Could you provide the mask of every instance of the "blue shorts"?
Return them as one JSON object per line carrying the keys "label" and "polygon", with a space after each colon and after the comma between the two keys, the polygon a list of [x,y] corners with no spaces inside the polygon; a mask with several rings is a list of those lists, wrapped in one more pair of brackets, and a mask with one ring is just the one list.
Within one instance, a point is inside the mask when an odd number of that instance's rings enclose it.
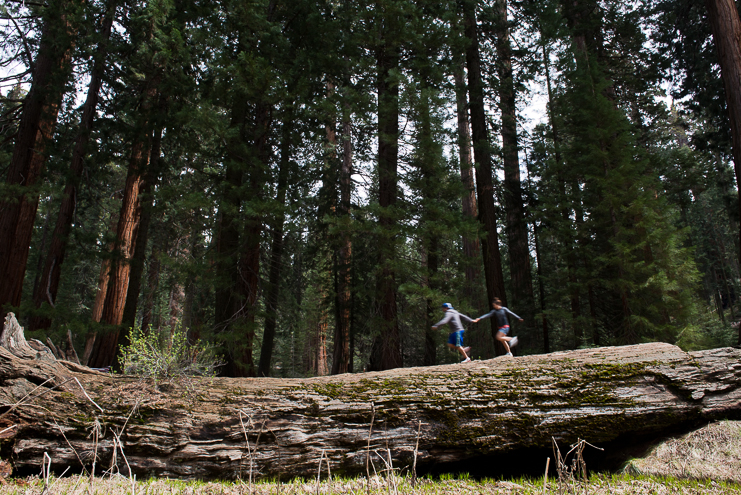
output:
{"label": "blue shorts", "polygon": [[504,325],[497,330],[505,335],[507,335],[508,334],[510,330],[510,326],[508,325]]}
{"label": "blue shorts", "polygon": [[462,347],[463,345],[463,336],[464,330],[459,331],[455,332],[449,334],[448,343],[453,345],[456,347]]}

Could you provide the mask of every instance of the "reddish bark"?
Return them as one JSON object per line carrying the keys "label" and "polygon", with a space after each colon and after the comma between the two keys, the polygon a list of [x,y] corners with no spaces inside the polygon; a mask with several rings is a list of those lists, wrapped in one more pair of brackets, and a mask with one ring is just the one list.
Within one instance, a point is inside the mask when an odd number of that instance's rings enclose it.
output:
{"label": "reddish bark", "polygon": [[136,242],[136,237],[141,213],[140,208],[139,197],[143,183],[143,171],[147,165],[150,142],[148,136],[143,139],[138,140],[134,145],[124,190],[124,195],[117,230],[115,254],[112,260],[111,273],[103,312],[102,321],[110,325],[118,325],[122,322],[123,311],[127,296],[131,266],[130,262],[133,255]]}
{"label": "reddish bark", "polygon": [[[258,214],[249,214],[244,221],[244,234],[240,243],[237,221],[235,217],[230,214],[223,217],[231,222],[228,230],[224,230],[222,241],[228,241],[229,245],[222,246],[233,252],[235,243],[238,251],[238,261],[236,269],[237,280],[233,289],[224,288],[230,300],[223,308],[226,312],[222,317],[227,317],[223,330],[227,332],[231,342],[223,372],[227,376],[255,376],[256,372],[253,354],[256,308],[260,290],[259,282],[260,241],[262,229],[262,220]],[[249,191],[247,197],[258,201],[260,197],[269,150],[267,139],[272,120],[271,109],[267,104],[257,104],[254,129],[254,137],[251,145],[252,159],[245,163],[238,153],[234,155],[234,176],[229,179],[235,184],[242,182],[240,171],[247,167]],[[230,211],[235,213],[239,211],[240,199],[239,191],[232,186],[230,196]],[[242,126],[243,133],[233,145],[238,148],[245,141],[244,126]],[[234,258],[230,256],[223,267],[229,266]],[[232,173],[228,168],[227,174]]]}
{"label": "reddish bark", "polygon": [[122,203],[117,226],[115,246],[112,254],[108,286],[101,321],[109,327],[105,333],[101,333],[97,336],[90,362],[91,367],[110,367],[115,361],[121,324],[129,286],[132,259],[134,253],[141,214],[140,195],[144,182],[143,178],[148,167],[152,143],[151,118],[152,103],[157,95],[156,82],[148,81],[143,92],[141,129],[134,138],[126,182],[124,187]]}
{"label": "reddish bark", "polygon": [[[77,202],[78,185],[84,169],[84,162],[87,146],[95,117],[107,50],[106,46],[110,35],[116,8],[116,2],[111,2],[104,18],[101,33],[101,41],[96,51],[94,66],[91,72],[91,77],[72,156],[69,179],[65,188],[51,243],[40,278],[39,290],[34,291],[34,303],[37,309],[45,302],[53,307],[56,300],[61,273]],[[48,328],[51,324],[51,319],[35,317],[29,321],[29,330]]]}
{"label": "reddish bark", "polygon": [[[735,2],[731,0],[706,0],[706,6],[721,69],[721,73],[724,85],[732,138],[732,149],[736,179],[737,184],[741,184],[741,22]],[[741,217],[741,188],[739,188],[738,213]],[[738,344],[741,345],[741,327],[739,327]],[[738,236],[741,240],[741,228]],[[741,263],[741,251],[738,258]]]}
{"label": "reddish bark", "polygon": [[146,252],[149,236],[154,200],[154,189],[159,179],[159,169],[161,146],[162,129],[158,128],[153,138],[150,156],[150,162],[144,177],[141,189],[139,214],[140,218],[136,236],[136,241],[130,265],[129,285],[122,317],[123,328],[119,336],[119,345],[124,344],[129,328],[133,327],[135,323],[139,296],[141,288],[141,281],[145,264]]}
{"label": "reddish bark", "polygon": [[59,0],[46,6],[45,20],[38,54],[34,63],[33,81],[29,93],[26,97],[8,173],[6,184],[16,186],[14,196],[0,200],[0,281],[0,306],[19,306],[31,239],[39,198],[36,182],[41,175],[46,158],[44,151],[55,129],[60,103],[69,74],[71,53],[76,33],[73,10],[79,5],[78,1]]}

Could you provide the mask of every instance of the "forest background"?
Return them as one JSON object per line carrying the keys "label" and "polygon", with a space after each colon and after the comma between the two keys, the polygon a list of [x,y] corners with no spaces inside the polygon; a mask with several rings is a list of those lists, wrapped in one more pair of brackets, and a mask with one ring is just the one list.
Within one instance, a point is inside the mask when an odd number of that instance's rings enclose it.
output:
{"label": "forest background", "polygon": [[[739,289],[739,201],[733,162],[732,129],[721,65],[706,5],[688,0],[599,1],[595,0],[377,0],[219,0],[1,0],[0,12],[3,40],[0,55],[0,307],[17,312],[30,336],[79,352],[81,362],[97,367],[113,366],[133,327],[168,335],[182,327],[190,339],[211,342],[224,358],[224,376],[306,376],[454,362],[458,357],[444,349],[444,330],[431,331],[445,301],[474,318],[486,312],[495,296],[526,320],[515,325],[523,354],[661,340],[692,349],[741,343],[737,320]],[[492,319],[470,326],[465,339],[477,359],[502,354],[492,339]],[[524,118],[535,101],[544,101],[541,121]]]}

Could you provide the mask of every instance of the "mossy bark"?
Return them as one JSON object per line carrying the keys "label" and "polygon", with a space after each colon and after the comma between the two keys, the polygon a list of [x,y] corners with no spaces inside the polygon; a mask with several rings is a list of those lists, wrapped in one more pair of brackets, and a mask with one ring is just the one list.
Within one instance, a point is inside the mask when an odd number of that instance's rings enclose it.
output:
{"label": "mossy bark", "polygon": [[[97,459],[96,473],[109,468],[114,458],[114,433],[120,437],[124,458],[118,450],[117,469],[127,474],[127,463],[138,476],[193,478],[247,478],[251,470],[258,477],[315,476],[323,452],[334,473],[365,473],[368,452],[375,463],[388,448],[396,465],[412,462],[419,427],[418,467],[534,448],[549,448],[553,437],[562,445],[582,438],[597,446],[627,435],[657,435],[714,418],[738,415],[741,411],[741,350],[729,348],[689,353],[664,343],[594,349],[430,367],[407,368],[378,372],[303,379],[248,378],[208,378],[156,383],[136,377],[101,374],[71,363],[55,360],[43,350],[29,351],[30,345],[17,346],[23,331],[9,316],[0,343],[0,394],[4,406],[0,422],[0,458],[11,459],[17,472],[37,472],[45,451],[51,458],[54,469],[80,471]],[[96,439],[95,424],[103,426]]]}

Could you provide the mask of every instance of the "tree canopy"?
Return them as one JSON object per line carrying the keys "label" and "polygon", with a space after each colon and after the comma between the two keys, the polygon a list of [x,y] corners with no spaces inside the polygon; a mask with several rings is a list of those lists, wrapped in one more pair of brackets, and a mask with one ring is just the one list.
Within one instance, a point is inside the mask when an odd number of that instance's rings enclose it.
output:
{"label": "tree canopy", "polygon": [[[0,306],[15,312],[36,338],[76,349],[84,365],[117,367],[131,329],[168,333],[181,324],[192,343],[201,338],[218,349],[227,376],[306,376],[454,362],[460,357],[445,348],[445,329],[432,330],[446,301],[473,318],[488,312],[496,296],[525,320],[512,323],[521,354],[654,341],[674,343],[688,350],[740,343],[739,200],[734,162],[733,107],[720,29],[705,6],[684,0],[597,1],[415,0],[254,0],[249,2],[188,0],[61,0],[31,1],[1,0],[0,24],[5,40],[0,55]],[[469,325],[465,340],[474,358],[489,358],[505,352],[494,343],[494,319]]]}

